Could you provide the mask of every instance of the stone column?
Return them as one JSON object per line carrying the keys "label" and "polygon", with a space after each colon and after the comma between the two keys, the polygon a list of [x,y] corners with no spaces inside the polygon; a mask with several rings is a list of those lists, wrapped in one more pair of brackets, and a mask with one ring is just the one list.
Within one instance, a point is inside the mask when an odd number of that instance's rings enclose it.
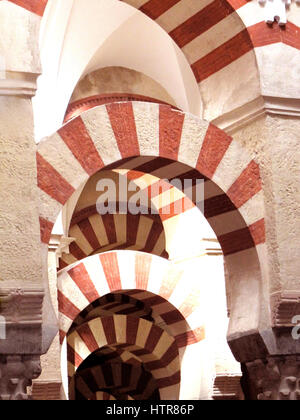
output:
{"label": "stone column", "polygon": [[[57,334],[52,343],[47,353],[41,357],[41,361],[42,373],[40,377],[34,381],[31,391],[32,398],[35,400],[59,400],[66,399],[62,388],[61,365],[61,348],[59,338],[59,334]],[[61,234],[54,234],[52,233],[49,244],[48,263],[48,268],[49,290],[52,303],[56,316],[58,317],[57,281],[57,270],[59,263],[59,259],[63,253],[69,253],[69,245],[73,242],[74,238],[68,238]]]}
{"label": "stone column", "polygon": [[[37,77],[41,73],[38,43],[40,23],[40,17],[9,1],[0,1],[0,21],[1,25],[0,40],[0,263],[0,331],[0,400],[28,399],[27,388],[41,372],[39,357],[49,346],[53,337],[51,327],[46,339],[43,338],[43,317],[49,319],[50,311],[43,311],[43,306],[48,299],[44,299],[47,273],[42,261],[38,204],[39,197],[37,185],[36,152],[32,104],[31,99],[35,95]],[[46,328],[53,324],[51,319]]]}

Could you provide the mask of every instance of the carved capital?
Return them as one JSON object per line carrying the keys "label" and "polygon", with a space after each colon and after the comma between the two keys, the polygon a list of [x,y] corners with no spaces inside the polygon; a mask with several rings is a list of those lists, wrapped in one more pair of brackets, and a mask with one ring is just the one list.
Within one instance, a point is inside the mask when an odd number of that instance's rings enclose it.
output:
{"label": "carved capital", "polygon": [[276,293],[271,296],[272,317],[273,327],[291,327],[295,325],[293,319],[296,315],[300,315],[300,292],[296,291],[295,292],[280,292]]}
{"label": "carved capital", "polygon": [[258,400],[300,400],[300,355],[292,355],[290,356],[278,356],[272,357],[262,360],[257,360],[246,364],[250,380],[250,385]]}
{"label": "carved capital", "polygon": [[69,248],[70,244],[75,241],[76,241],[76,238],[68,237],[63,236],[65,235],[56,234],[52,234],[50,239],[49,246],[48,248],[50,252],[54,252],[56,256],[56,266],[58,269],[59,265],[59,260],[62,256],[62,254],[68,254],[70,253]]}
{"label": "carved capital", "polygon": [[32,355],[8,355],[0,357],[0,400],[27,400],[31,398],[27,393],[27,387],[32,386],[32,380],[37,378],[41,373],[40,356]]}

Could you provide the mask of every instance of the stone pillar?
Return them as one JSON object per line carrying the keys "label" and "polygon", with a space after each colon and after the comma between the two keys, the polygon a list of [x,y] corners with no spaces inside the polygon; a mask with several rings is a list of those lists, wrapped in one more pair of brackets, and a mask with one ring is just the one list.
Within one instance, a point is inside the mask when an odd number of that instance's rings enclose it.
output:
{"label": "stone pillar", "polygon": [[[39,39],[40,17],[9,1],[0,1],[0,21],[1,25],[0,40],[0,171],[0,331],[0,398],[5,400],[28,399],[27,388],[41,372],[39,357],[51,343],[55,329],[50,310],[43,311],[44,304],[49,300],[45,295],[45,285],[47,281],[47,272],[42,260],[38,204],[39,196],[37,184],[36,154],[32,102],[32,98],[35,94],[37,78],[41,72],[38,45]],[[43,318],[49,320],[46,328],[44,327]],[[44,331],[49,330],[44,339]]]}
{"label": "stone pillar", "polygon": [[253,394],[256,395],[258,400],[300,400],[300,354],[298,355],[290,355],[269,357],[265,359],[260,359],[253,362],[247,362],[246,367],[249,375],[250,383],[250,388]]}
{"label": "stone pillar", "polygon": [[[42,373],[40,377],[34,381],[31,391],[32,399],[37,400],[60,400],[65,399],[62,387],[61,366],[61,348],[59,340],[59,334],[57,334],[52,343],[47,353],[41,357],[41,361]],[[72,241],[73,243],[74,238],[68,238],[61,234],[52,234],[49,242],[48,263],[48,268],[49,290],[53,308],[57,317],[58,317],[57,281],[57,270],[59,263],[59,259],[63,253],[69,253],[69,246]]]}

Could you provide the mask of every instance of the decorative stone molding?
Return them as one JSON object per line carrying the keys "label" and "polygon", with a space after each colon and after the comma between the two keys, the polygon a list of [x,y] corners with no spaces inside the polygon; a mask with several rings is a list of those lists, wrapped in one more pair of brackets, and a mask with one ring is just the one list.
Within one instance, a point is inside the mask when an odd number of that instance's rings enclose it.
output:
{"label": "decorative stone molding", "polygon": [[75,241],[76,241],[76,238],[69,238],[62,235],[56,234],[52,234],[50,239],[49,246],[49,252],[55,252],[56,256],[56,266],[58,269],[59,265],[59,260],[62,256],[63,252],[64,254],[68,254],[70,253],[69,248],[70,244]]}
{"label": "decorative stone molding", "polygon": [[109,94],[101,94],[81,99],[76,101],[69,104],[65,117],[64,122],[66,122],[73,118],[77,117],[79,115],[83,112],[94,107],[109,103],[120,102],[135,101],[156,103],[170,105],[174,109],[179,109],[167,103],[154,98],[149,97],[141,95],[129,93],[111,93]]}
{"label": "decorative stone molding", "polygon": [[0,357],[0,400],[27,400],[31,398],[27,393],[27,387],[32,386],[32,380],[37,378],[41,373],[40,359],[39,356],[33,355],[26,356],[22,355],[9,355]]}
{"label": "decorative stone molding", "polygon": [[19,96],[24,97],[31,98],[36,95],[37,85],[37,79],[40,74],[34,74],[18,72],[6,72],[0,71],[0,96]]}
{"label": "decorative stone molding", "polygon": [[0,311],[1,315],[5,320],[6,326],[17,325],[42,325],[42,308],[44,296],[44,291],[41,289],[26,289],[16,288],[14,289],[0,289]]}
{"label": "decorative stone molding", "polygon": [[300,292],[294,291],[289,292],[280,292],[276,293],[271,296],[272,320],[274,327],[291,327],[295,325],[292,320],[296,315],[300,315]]}
{"label": "decorative stone molding", "polygon": [[213,396],[213,400],[242,400],[244,399],[240,381],[241,381],[242,374],[233,374],[223,373],[217,375],[214,383]]}
{"label": "decorative stone molding", "polygon": [[233,134],[234,132],[256,120],[264,115],[290,116],[300,118],[300,99],[292,98],[286,98],[266,96],[260,96],[253,100],[211,121],[214,124],[229,134]]}
{"label": "decorative stone molding", "polygon": [[300,400],[300,355],[293,355],[289,356],[282,356],[270,357],[264,360],[257,360],[246,364],[250,379],[250,385],[257,396],[257,400]]}
{"label": "decorative stone molding", "polygon": [[[291,4],[292,0],[258,0],[259,4],[265,7],[265,19],[266,23],[271,24],[276,21],[281,26],[282,26],[286,25],[287,21],[287,17],[286,10]],[[300,0],[295,0],[296,4],[300,4]]]}

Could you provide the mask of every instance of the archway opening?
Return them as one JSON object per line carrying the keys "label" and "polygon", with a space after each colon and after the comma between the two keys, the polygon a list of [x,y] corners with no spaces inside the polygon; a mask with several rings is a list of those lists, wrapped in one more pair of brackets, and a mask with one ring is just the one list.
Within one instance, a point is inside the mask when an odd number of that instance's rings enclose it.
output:
{"label": "archway opening", "polygon": [[[215,192],[206,199],[212,204],[211,211],[218,213],[211,217],[215,223],[217,236],[224,240],[222,244],[231,283],[228,288],[231,313],[231,319],[237,321],[235,327],[240,328],[240,320],[247,317],[247,308],[242,307],[238,299],[240,295],[240,289],[252,280],[254,289],[259,293],[260,273],[259,264],[257,259],[258,245],[264,242],[263,231],[264,222],[261,201],[261,184],[258,166],[238,144],[220,130],[204,122],[161,105],[134,103],[124,103],[95,108],[86,112],[63,127],[55,136],[40,144],[39,149],[40,155],[38,159],[39,185],[43,192],[42,215],[42,227],[49,228],[54,214],[60,206],[54,205],[55,200],[61,204],[81,185],[95,174],[104,169],[121,173],[136,184],[146,177],[152,186],[154,178],[161,186],[163,175],[158,176],[157,170],[174,170],[173,175],[199,177]],[[164,228],[170,264],[178,270],[179,264],[186,278],[193,278],[193,282],[187,281],[188,286],[199,287],[196,282],[199,278],[193,273],[201,273],[200,264],[199,240],[202,236],[195,234],[197,224],[190,221],[203,216],[194,202],[190,198],[191,207],[179,214],[170,213],[165,219],[161,211],[165,204],[161,193],[150,197],[152,201],[156,199],[156,207]],[[123,256],[127,251],[116,251],[120,277],[112,276],[111,260],[117,258],[104,253],[93,255],[65,267],[59,275],[59,283],[64,290],[70,285],[79,298],[73,308],[75,316],[68,319],[67,301],[60,296],[61,307],[65,310],[62,331],[67,332],[78,313],[86,307],[91,298],[90,293],[80,281],[81,277],[78,273],[85,269],[88,274],[84,279],[90,278],[92,261],[102,264],[102,272],[106,278],[106,292],[118,290],[124,286],[122,278],[125,271],[129,272],[127,262]],[[130,276],[131,285],[136,281],[145,286],[150,278],[141,276],[140,266],[134,253],[128,250],[132,257]],[[241,257],[250,260],[250,271],[253,270],[254,277],[236,270]],[[174,301],[178,297],[177,282],[167,290]],[[55,143],[58,152],[54,171],[50,149]],[[171,186],[172,206],[177,200],[178,188]],[[236,162],[233,173],[227,174],[228,162]],[[56,181],[62,181],[58,170],[61,163],[64,180],[57,189]],[[161,284],[158,280],[154,293],[161,292]],[[71,169],[70,173],[65,169],[68,161]],[[157,166],[152,170],[144,165],[153,165]],[[190,296],[195,296],[194,290],[189,290]],[[197,321],[201,320],[201,315],[197,312]],[[53,204],[52,214],[47,213]],[[144,268],[149,267],[149,263],[145,261]],[[85,155],[84,146],[90,152]],[[49,204],[45,194],[51,197]],[[109,138],[110,144],[109,149],[106,142]],[[240,157],[237,163],[236,158],[240,152]],[[252,318],[253,325],[258,320]],[[65,152],[67,147],[72,154]],[[102,288],[99,298],[104,294]],[[80,154],[77,147],[82,148]],[[185,197],[179,197],[185,202]],[[179,231],[179,225],[184,228]]]}

